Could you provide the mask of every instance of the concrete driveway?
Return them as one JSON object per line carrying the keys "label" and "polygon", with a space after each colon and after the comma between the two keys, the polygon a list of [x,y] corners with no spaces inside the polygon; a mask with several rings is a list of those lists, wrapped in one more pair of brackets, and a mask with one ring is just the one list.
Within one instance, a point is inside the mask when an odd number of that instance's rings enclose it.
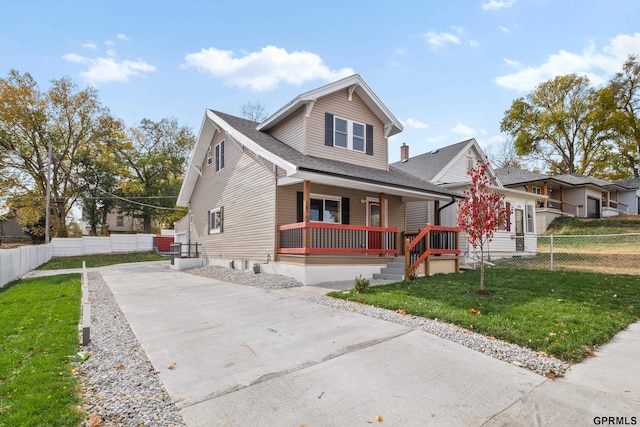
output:
{"label": "concrete driveway", "polygon": [[366,426],[372,424],[392,426],[418,426],[595,425],[594,417],[635,417],[640,423],[640,373],[636,353],[640,345],[640,328],[637,324],[612,346],[611,355],[604,353],[573,368],[565,378],[553,381],[427,333],[380,320],[308,302],[303,297],[323,291],[312,287],[270,291],[214,280],[168,269],[166,262],[102,267],[100,271],[168,391],[178,402],[181,414],[189,426]]}

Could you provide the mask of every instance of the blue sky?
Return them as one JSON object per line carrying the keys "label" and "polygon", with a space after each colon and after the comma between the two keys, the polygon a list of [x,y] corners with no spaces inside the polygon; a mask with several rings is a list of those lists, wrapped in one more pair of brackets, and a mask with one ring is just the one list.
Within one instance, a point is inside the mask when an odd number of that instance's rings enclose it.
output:
{"label": "blue sky", "polygon": [[137,1],[12,1],[2,5],[3,22],[0,31],[0,75],[5,78],[10,69],[31,73],[45,90],[51,79],[69,76],[82,86],[96,86],[102,103],[130,126],[145,118],[174,117],[197,133],[206,107],[238,115],[242,104],[260,101],[270,114],[301,93],[353,73],[359,73],[406,129],[390,140],[390,161],[399,161],[399,146],[405,141],[415,155],[474,136],[486,151],[495,151],[506,136],[499,133],[500,120],[515,98],[525,95],[539,83],[555,76],[574,72],[588,75],[594,84],[604,83],[621,65],[629,54],[640,54],[640,0],[569,0],[351,1],[300,2],[206,1],[157,2]]}

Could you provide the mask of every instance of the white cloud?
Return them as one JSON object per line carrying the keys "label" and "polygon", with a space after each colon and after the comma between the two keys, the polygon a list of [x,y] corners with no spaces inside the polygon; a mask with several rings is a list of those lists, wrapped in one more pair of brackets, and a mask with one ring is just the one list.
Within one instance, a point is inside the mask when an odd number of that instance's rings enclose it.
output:
{"label": "white cloud", "polygon": [[504,8],[509,8],[513,6],[515,4],[516,0],[490,0],[483,3],[482,2],[481,8],[484,10],[498,10]]}
{"label": "white cloud", "polygon": [[457,135],[468,137],[472,137],[477,134],[477,130],[467,125],[458,122],[450,131],[452,134]]}
{"label": "white cloud", "polygon": [[431,30],[427,33],[423,35],[429,45],[434,48],[438,48],[442,47],[446,44],[460,44],[460,39],[453,34],[444,32],[438,33]]}
{"label": "white cloud", "polygon": [[119,33],[116,37],[117,39],[126,41],[130,40],[125,34]]}
{"label": "white cloud", "polygon": [[450,28],[459,35],[464,33],[465,31],[465,29],[463,27],[459,26],[451,26]]}
{"label": "white cloud", "polygon": [[509,28],[508,28],[504,26],[500,26],[498,27],[502,32],[506,33],[510,33],[510,32]]}
{"label": "white cloud", "polygon": [[507,65],[518,68],[521,67],[522,67],[522,63],[519,62],[515,60],[507,59],[509,58],[504,58],[503,60]]}
{"label": "white cloud", "polygon": [[[540,83],[561,75],[574,73],[587,76],[593,84],[598,85],[604,83],[611,75],[621,70],[622,65],[630,54],[640,54],[640,32],[631,35],[621,34],[611,39],[608,44],[599,53],[593,43],[589,43],[582,53],[578,54],[562,50],[557,53],[551,54],[544,63],[538,66],[531,66],[523,67],[514,73],[497,77],[495,81],[499,86],[520,91],[529,91],[533,89]],[[517,61],[505,60],[508,65],[514,65]]]}
{"label": "white cloud", "polygon": [[116,56],[116,52],[111,49],[107,51],[107,57],[95,57],[97,58],[85,57],[72,53],[64,55],[62,58],[68,62],[84,64],[88,67],[79,73],[81,77],[91,84],[107,83],[112,82],[127,82],[132,76],[140,76],[157,71],[156,67],[141,60],[119,60]]}
{"label": "white cloud", "polygon": [[428,124],[425,123],[417,120],[415,120],[412,118],[408,118],[404,123],[409,127],[416,129],[423,129],[428,128]]}
{"label": "white cloud", "polygon": [[93,43],[89,42],[82,44],[82,47],[90,49],[97,49],[97,45]]}
{"label": "white cloud", "polygon": [[476,40],[471,40],[467,43],[469,43],[469,46],[474,48],[479,46],[481,44]]}
{"label": "white cloud", "polygon": [[184,67],[191,67],[224,80],[227,85],[248,88],[257,91],[265,91],[275,88],[282,82],[298,85],[310,80],[317,79],[332,81],[355,73],[351,68],[343,68],[339,70],[331,70],[323,62],[322,58],[316,54],[304,51],[288,53],[285,49],[274,46],[266,46],[258,52],[247,53],[242,57],[236,58],[233,52],[213,48],[203,49],[199,52],[186,54]]}
{"label": "white cloud", "polygon": [[112,46],[116,43],[112,40],[108,40],[103,43],[107,46]]}

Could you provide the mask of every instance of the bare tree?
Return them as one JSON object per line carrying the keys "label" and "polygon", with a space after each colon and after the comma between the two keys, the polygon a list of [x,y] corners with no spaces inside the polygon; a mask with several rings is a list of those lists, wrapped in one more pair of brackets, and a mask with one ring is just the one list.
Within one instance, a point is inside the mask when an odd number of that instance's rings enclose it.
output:
{"label": "bare tree", "polygon": [[265,106],[258,101],[254,103],[249,101],[241,106],[241,113],[243,117],[256,122],[262,122],[268,117],[268,113],[266,113]]}

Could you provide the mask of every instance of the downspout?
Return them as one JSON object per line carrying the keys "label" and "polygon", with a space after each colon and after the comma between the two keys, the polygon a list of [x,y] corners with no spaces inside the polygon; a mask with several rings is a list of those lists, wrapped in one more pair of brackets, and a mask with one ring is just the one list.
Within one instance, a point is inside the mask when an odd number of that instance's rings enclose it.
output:
{"label": "downspout", "polygon": [[440,224],[441,224],[441,212],[446,208],[454,204],[456,200],[456,198],[452,196],[451,199],[451,201],[445,205],[439,208],[436,213],[437,219],[437,223]]}
{"label": "downspout", "polygon": [[191,204],[192,203],[188,202],[188,216],[187,223],[188,225],[187,242],[189,250],[190,250],[191,238],[191,229],[192,225],[191,216],[192,215],[191,210]]}

